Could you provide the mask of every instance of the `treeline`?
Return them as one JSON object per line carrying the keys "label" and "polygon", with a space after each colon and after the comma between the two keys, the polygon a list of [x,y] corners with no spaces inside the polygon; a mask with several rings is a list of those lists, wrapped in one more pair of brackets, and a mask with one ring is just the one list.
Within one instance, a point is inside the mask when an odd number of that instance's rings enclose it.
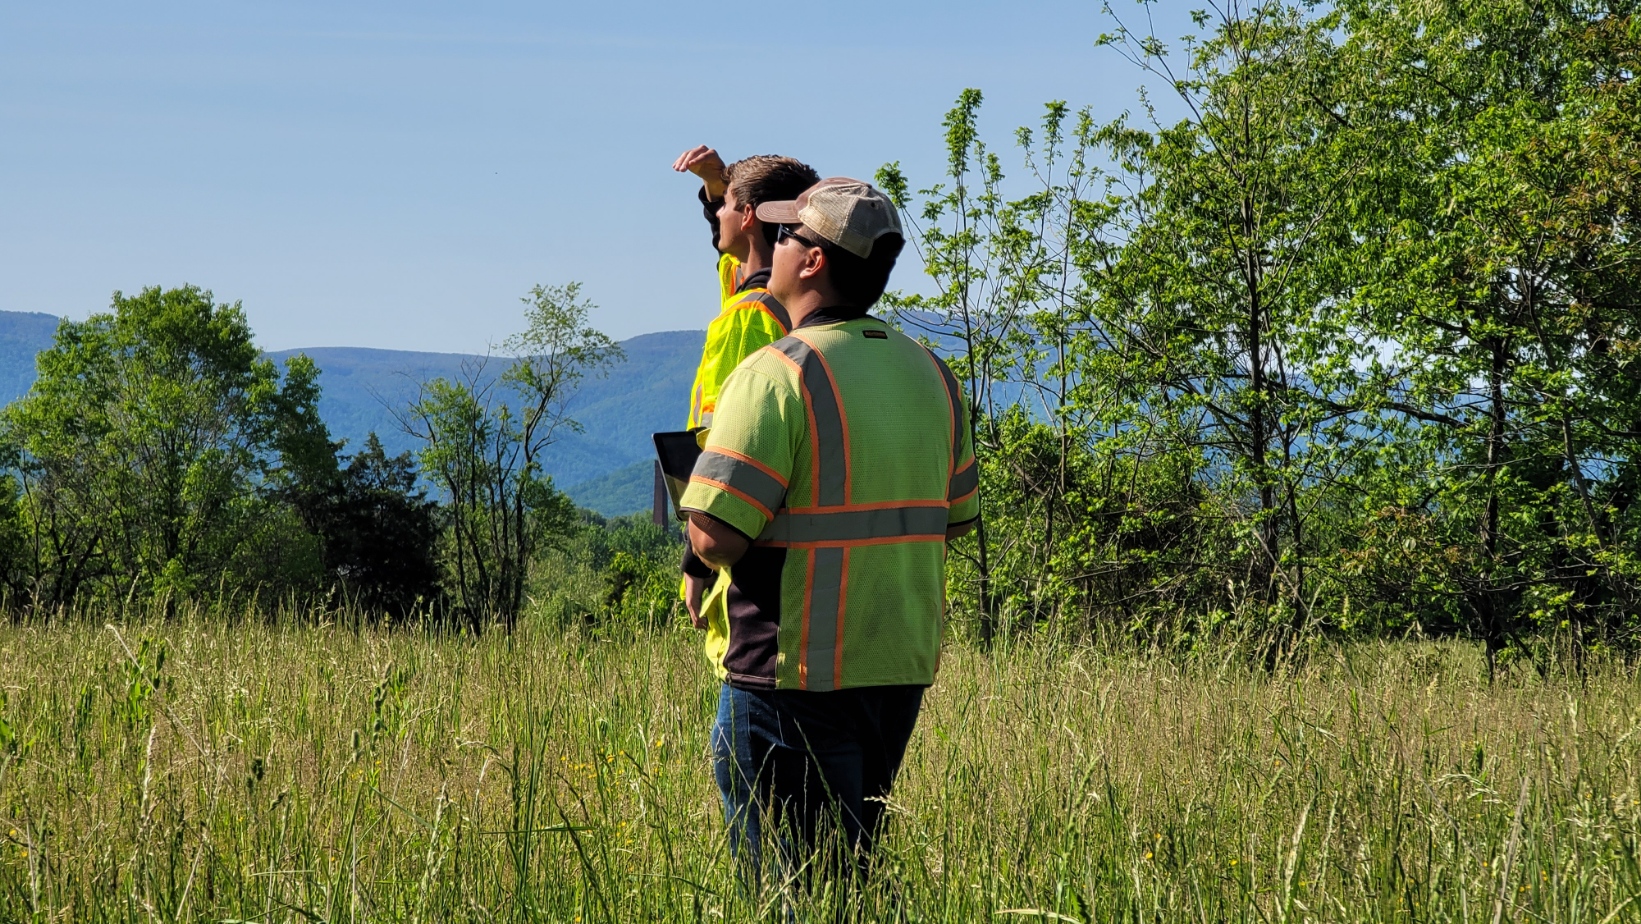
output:
{"label": "treeline", "polygon": [[598,609],[636,616],[670,608],[676,548],[667,532],[636,520],[612,523],[577,509],[543,473],[543,460],[557,437],[578,425],[566,410],[580,383],[620,357],[619,346],[586,324],[589,306],[572,285],[534,288],[525,300],[524,326],[492,359],[473,364],[458,378],[426,381],[417,400],[394,412],[422,449],[390,458],[374,435],[352,451],[331,437],[318,412],[319,369],[300,354],[278,369],[258,351],[242,310],[192,286],[114,296],[110,312],[60,324],[53,346],[37,356],[38,377],[28,394],[0,410],[0,602],[15,615],[204,607],[231,612],[348,612],[366,617],[475,627],[513,624],[526,607],[526,588],[539,588],[543,604],[571,617]]}
{"label": "treeline", "polygon": [[945,121],[949,168],[939,184],[915,193],[895,164],[878,176],[918,220],[919,250],[939,286],[936,294],[895,299],[903,323],[954,349],[976,409],[972,424],[983,462],[985,529],[963,547],[953,578],[981,636],[1051,627],[1128,635],[1171,647],[1231,631],[1274,660],[1317,633],[1463,635],[1485,640],[1489,655],[1579,656],[1599,645],[1634,651],[1640,641],[1641,253],[1636,211],[1641,202],[1641,21],[1631,0],[1345,0],[1329,6],[1223,0],[1197,16],[1198,36],[1169,46],[1120,22],[1100,44],[1126,56],[1184,118],[1159,120],[1160,105],[1106,124],[1054,102],[1039,126],[1015,133],[1020,168],[1011,170],[978,130],[979,92],[966,91]]}
{"label": "treeline", "polygon": [[[1541,668],[1600,649],[1641,652],[1641,243],[1636,230],[1641,197],[1641,0],[1343,0],[1331,6],[1221,0],[1197,17],[1198,36],[1169,45],[1120,23],[1100,44],[1127,57],[1170,101],[1108,123],[1054,102],[1038,126],[1017,130],[1007,159],[979,131],[980,92],[966,90],[946,119],[947,175],[921,191],[892,164],[877,179],[906,209],[934,294],[890,296],[885,307],[950,353],[975,406],[971,424],[982,465],[983,526],[950,559],[954,625],[987,641],[1012,633],[1100,634],[1176,650],[1229,636],[1273,664],[1319,637],[1434,635],[1482,639],[1491,658],[1528,656]],[[488,366],[428,384],[398,419],[423,445],[414,458],[336,444],[317,415],[317,369],[300,356],[279,370],[259,355],[240,311],[193,287],[115,297],[112,312],[62,326],[31,393],[0,412],[0,592],[12,611],[211,601],[337,601],[399,619],[422,614],[464,625],[511,624],[534,601],[567,617],[595,619],[611,610],[656,619],[673,607],[675,535],[643,523],[602,524],[580,514],[541,472],[579,382],[605,369],[619,348],[586,324],[587,306],[574,285],[530,292],[523,329]]]}

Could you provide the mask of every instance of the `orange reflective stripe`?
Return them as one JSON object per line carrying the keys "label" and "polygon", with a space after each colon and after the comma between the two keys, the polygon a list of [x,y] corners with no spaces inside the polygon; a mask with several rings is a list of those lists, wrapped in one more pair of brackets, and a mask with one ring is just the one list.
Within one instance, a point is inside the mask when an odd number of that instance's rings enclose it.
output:
{"label": "orange reflective stripe", "polygon": [[950,477],[956,475],[962,444],[962,432],[959,428],[968,424],[962,418],[961,392],[955,377],[941,359],[931,350],[926,350],[941,377],[949,399],[952,441]]}
{"label": "orange reflective stripe", "polygon": [[[771,544],[799,539],[809,545],[799,659],[800,689],[835,690],[840,679],[841,627],[844,604],[843,572],[846,550],[840,540],[855,538],[847,533],[870,525],[857,522],[832,521],[832,531],[816,531],[809,521],[793,517],[816,516],[823,523],[834,514],[803,515],[782,511],[771,520],[760,540],[769,539]],[[850,495],[849,436],[840,393],[828,364],[818,348],[802,336],[790,335],[770,347],[797,371],[805,408],[812,453],[812,504],[823,509],[847,506]],[[838,514],[847,517],[895,517],[894,511],[845,511]],[[824,673],[826,666],[834,668],[829,677]]]}
{"label": "orange reflective stripe", "polygon": [[843,665],[844,640],[848,576],[848,571],[850,552],[848,548],[841,549],[842,560],[840,571],[838,597],[839,602],[835,635],[833,670],[833,689],[840,689],[843,685],[842,671]]}
{"label": "orange reflective stripe", "polygon": [[700,483],[718,489],[738,498],[753,507],[767,518],[773,520],[775,514],[770,508],[751,495],[733,485],[699,475],[692,475],[690,479],[691,483]]}
{"label": "orange reflective stripe", "polygon": [[740,273],[740,263],[732,256],[724,253],[720,258],[717,266],[718,278],[720,285],[720,303],[725,302],[732,298],[739,283]]}
{"label": "orange reflective stripe", "polygon": [[979,475],[976,461],[971,459],[965,467],[952,476],[948,493],[948,501],[954,505],[971,495],[977,490],[979,482]]}
{"label": "orange reflective stripe", "polygon": [[832,513],[917,507],[936,507],[944,509],[950,506],[949,501],[938,499],[891,501],[829,506],[825,507],[814,506],[785,508],[784,512],[797,514],[818,513]]}
{"label": "orange reflective stripe", "polygon": [[[852,468],[848,422],[840,392],[829,364],[825,359],[824,354],[804,337],[794,334],[793,336],[809,345],[811,349],[811,355],[819,364],[825,380],[826,390],[830,392],[833,403],[831,409],[823,409],[829,414],[835,414],[839,437],[839,449],[832,460],[833,464],[841,464],[843,483],[841,489],[842,496],[837,504],[848,504],[852,496]],[[817,498],[817,503],[826,503]]]}
{"label": "orange reflective stripe", "polygon": [[811,495],[812,503],[820,494],[820,470],[821,466],[819,445],[813,437],[816,432],[816,424],[815,417],[804,378],[802,365],[783,350],[779,349],[780,341],[766,348],[771,354],[791,367],[797,375],[806,414],[811,447]]}
{"label": "orange reflective stripe", "polygon": [[785,483],[762,465],[750,464],[742,458],[710,448],[701,453],[693,469],[691,480],[722,487],[751,504],[768,517],[773,517],[772,511],[779,508],[786,492]]}
{"label": "orange reflective stripe", "polygon": [[699,419],[703,412],[702,404],[704,391],[700,369],[698,370],[695,384],[691,396],[691,410],[688,425],[689,429],[700,425]]}
{"label": "orange reflective stripe", "polygon": [[841,649],[840,637],[843,603],[843,573],[846,550],[838,547],[818,547],[810,551],[811,570],[810,593],[811,602],[806,611],[806,633],[809,640],[803,649],[803,660],[808,681],[807,690],[830,691],[838,687],[834,673],[826,669],[835,667]]}
{"label": "orange reflective stripe", "polygon": [[811,439],[816,456],[816,491],[811,501],[818,506],[836,506],[848,503],[849,471],[849,453],[847,428],[843,416],[841,399],[828,367],[815,348],[800,336],[792,335],[771,346],[784,355],[799,369],[809,417]]}
{"label": "orange reflective stripe", "polygon": [[722,447],[715,447],[711,452],[734,459],[752,466],[779,483],[782,488],[786,488],[788,483],[786,478],[764,463],[747,455]]}
{"label": "orange reflective stripe", "polygon": [[776,548],[800,548],[804,549],[835,548],[843,549],[874,546],[921,543],[944,543],[946,539],[944,529],[939,533],[917,534],[861,539],[855,538],[843,539],[789,540],[758,540],[755,545]]}
{"label": "orange reflective stripe", "polygon": [[937,536],[943,539],[949,515],[947,505],[942,502],[937,505],[882,507],[801,513],[786,509],[780,510],[757,538],[758,544],[819,546],[869,542],[875,540],[917,541]]}
{"label": "orange reflective stripe", "polygon": [[814,551],[812,550],[806,555],[805,580],[800,635],[798,672],[800,689],[808,689],[808,659],[812,603],[815,572],[815,562]]}
{"label": "orange reflective stripe", "polygon": [[765,290],[751,290],[739,295],[725,307],[724,311],[741,310],[761,310],[779,325],[782,335],[787,335],[792,327],[789,314],[776,298]]}

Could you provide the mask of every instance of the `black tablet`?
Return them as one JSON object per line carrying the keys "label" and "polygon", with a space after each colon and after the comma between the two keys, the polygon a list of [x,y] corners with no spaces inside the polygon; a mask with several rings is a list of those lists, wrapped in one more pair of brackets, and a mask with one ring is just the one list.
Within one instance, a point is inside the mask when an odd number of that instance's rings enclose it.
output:
{"label": "black tablet", "polygon": [[679,509],[681,499],[701,450],[697,430],[654,433],[653,438],[663,477],[676,519],[681,521],[685,519]]}

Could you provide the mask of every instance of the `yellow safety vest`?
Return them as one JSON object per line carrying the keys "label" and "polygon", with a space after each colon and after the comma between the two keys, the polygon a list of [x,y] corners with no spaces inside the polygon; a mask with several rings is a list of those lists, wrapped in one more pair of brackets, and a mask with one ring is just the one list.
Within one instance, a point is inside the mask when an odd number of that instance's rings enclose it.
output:
{"label": "yellow safety vest", "polygon": [[[717,264],[720,293],[720,314],[709,324],[705,345],[691,391],[687,429],[709,428],[723,383],[744,358],[787,336],[790,326],[788,313],[765,288],[759,286],[740,291],[742,265],[732,256],[724,253]],[[703,610],[721,611],[724,603],[722,595],[729,582],[716,580],[703,602]],[[680,599],[687,599],[687,582],[680,582]]]}
{"label": "yellow safety vest", "polygon": [[720,313],[708,326],[706,341],[691,391],[688,428],[709,427],[723,383],[744,358],[787,335],[791,326],[787,312],[765,288],[758,286],[740,290],[741,265],[734,257],[724,254],[718,264],[721,305]]}

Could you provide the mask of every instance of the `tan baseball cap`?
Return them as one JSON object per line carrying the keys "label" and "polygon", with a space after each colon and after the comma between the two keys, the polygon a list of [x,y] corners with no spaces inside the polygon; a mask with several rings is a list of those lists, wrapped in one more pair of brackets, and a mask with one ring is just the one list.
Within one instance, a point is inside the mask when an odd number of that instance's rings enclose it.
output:
{"label": "tan baseball cap", "polygon": [[885,234],[892,233],[904,236],[897,211],[886,194],[863,181],[845,177],[834,177],[822,180],[799,195],[795,200],[766,202],[757,206],[756,215],[761,221],[773,224],[801,224],[816,235],[848,252],[864,259],[869,257],[877,239]]}

